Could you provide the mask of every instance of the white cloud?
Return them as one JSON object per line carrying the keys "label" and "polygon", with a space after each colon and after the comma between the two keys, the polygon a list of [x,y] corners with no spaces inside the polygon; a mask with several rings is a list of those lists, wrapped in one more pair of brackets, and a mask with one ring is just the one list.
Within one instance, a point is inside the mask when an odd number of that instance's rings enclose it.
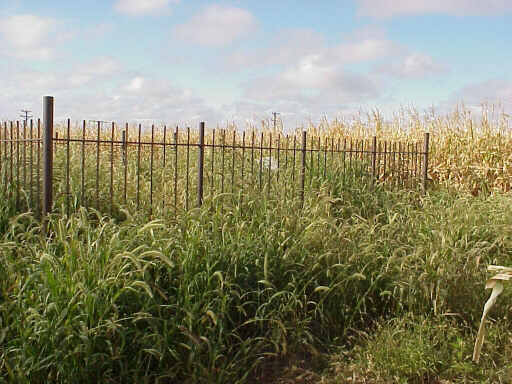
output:
{"label": "white cloud", "polygon": [[468,107],[478,110],[482,103],[486,103],[503,106],[504,110],[510,114],[512,114],[512,81],[505,79],[493,79],[468,85],[453,93],[448,104],[452,105],[458,103],[463,103]]}
{"label": "white cloud", "polygon": [[282,80],[287,83],[293,86],[308,88],[319,88],[321,89],[326,88],[336,75],[335,67],[327,65],[322,62],[322,57],[319,55],[309,55],[304,57],[295,65],[287,69],[282,75]]}
{"label": "white cloud", "polygon": [[125,88],[128,91],[137,91],[141,89],[143,87],[145,79],[143,77],[139,76],[133,78]]}
{"label": "white cloud", "polygon": [[422,78],[428,76],[446,73],[448,70],[447,66],[436,62],[431,56],[421,53],[415,52],[383,64],[378,67],[378,70],[383,73],[389,74],[401,78]]}
{"label": "white cloud", "polygon": [[334,50],[338,58],[346,62],[358,62],[371,61],[386,57],[391,55],[398,50],[397,45],[389,40],[383,38],[370,37],[357,41],[343,43],[335,47]]}
{"label": "white cloud", "polygon": [[[249,114],[248,105],[261,113],[269,115],[269,111],[277,110],[286,115],[289,123],[294,117],[300,123],[309,117],[318,118],[324,113],[332,117],[343,111],[354,111],[360,107],[389,104],[392,99],[390,77],[409,79],[437,75],[447,72],[447,67],[425,53],[412,51],[407,47],[387,38],[384,30],[372,28],[364,28],[354,32],[337,43],[330,44],[318,33],[306,30],[286,31],[269,47],[255,51],[237,51],[226,63],[228,69],[263,68],[269,75],[256,77],[242,85],[244,99],[245,103],[236,103],[235,115]],[[370,69],[362,73],[356,73],[351,70],[357,62]]]}
{"label": "white cloud", "polygon": [[53,92],[58,89],[58,78],[55,74],[42,72],[29,68],[22,62],[12,60],[8,58],[4,60],[0,60],[0,84],[2,84],[2,92],[0,92],[0,117],[4,119],[6,118],[17,119],[19,109],[26,109],[35,111],[36,117],[41,108],[41,97],[45,94]]}
{"label": "white cloud", "polygon": [[225,57],[224,63],[229,69],[246,68],[271,65],[287,65],[295,62],[302,57],[326,48],[326,42],[324,36],[316,31],[309,29],[291,29],[281,31],[278,36],[272,39],[269,46],[261,49],[240,49],[236,50],[231,54]]}
{"label": "white cloud", "polygon": [[[375,88],[376,74],[404,78],[417,78],[445,73],[448,69],[428,55],[420,52],[412,52],[406,47],[387,38],[384,30],[373,28],[363,28],[355,31],[337,44],[328,44],[323,36],[312,30],[296,30],[286,31],[269,47],[255,51],[239,50],[225,60],[224,64],[228,70],[264,67],[275,73],[276,69],[270,66],[278,66],[278,75],[273,76],[271,82],[279,84],[283,89],[308,88],[310,94],[328,90],[329,95],[344,95],[358,99],[357,95],[369,96],[378,94]],[[367,76],[352,76],[344,69],[355,63],[371,64],[372,69]],[[255,82],[255,91],[247,91],[253,95],[265,95],[262,97],[272,97],[283,92],[276,88],[269,94]],[[361,87],[357,86],[356,80],[361,82]]]}
{"label": "white cloud", "polygon": [[212,5],[206,7],[200,12],[183,24],[179,25],[174,28],[174,36],[184,41],[206,46],[219,46],[228,45],[234,41],[248,34],[255,29],[257,23],[254,17],[249,11],[234,7],[216,5]]}
{"label": "white cloud", "polygon": [[448,14],[458,16],[492,14],[498,14],[512,11],[512,2],[509,0],[414,0],[356,0],[359,8],[358,13],[364,16],[369,16],[377,18],[387,18],[399,15],[408,15],[432,13]]}
{"label": "white cloud", "polygon": [[79,92],[62,92],[56,95],[56,104],[60,110],[73,111],[73,117],[123,122],[136,120],[141,121],[165,122],[175,124],[195,126],[199,120],[204,120],[212,124],[222,118],[216,110],[207,105],[204,99],[197,96],[190,90],[181,88],[176,86],[166,79],[153,77],[149,74],[143,73],[134,77],[129,74],[123,74],[111,80],[112,86],[108,89],[101,87],[90,89],[84,88]]}
{"label": "white cloud", "polygon": [[101,39],[107,36],[115,30],[114,24],[110,23],[100,23],[85,28],[82,33],[84,39],[89,40],[96,40]]}
{"label": "white cloud", "polygon": [[[314,59],[304,59],[301,63],[274,77],[254,80],[248,87],[245,94],[236,102],[214,107],[192,90],[176,86],[171,80],[143,72],[135,73],[127,71],[118,63],[109,64],[110,58],[97,58],[91,62],[81,64],[74,68],[57,72],[36,71],[9,60],[0,62],[0,81],[2,88],[0,95],[0,119],[16,118],[21,108],[33,110],[36,117],[40,116],[42,95],[55,95],[56,105],[55,115],[58,120],[69,117],[73,120],[91,119],[123,121],[148,120],[191,126],[195,127],[198,121],[206,120],[209,127],[221,124],[228,119],[244,125],[246,121],[255,122],[268,117],[273,110],[278,110],[288,126],[321,116],[324,111],[332,116],[352,103],[358,103],[375,95],[375,84],[363,76],[347,73],[338,73],[336,69],[316,63]],[[293,76],[294,71],[309,76],[306,82]],[[316,91],[302,85],[320,88]]]}
{"label": "white cloud", "polygon": [[353,73],[348,71],[341,65],[335,63],[327,64],[322,57],[313,55],[304,57],[297,63],[274,75],[261,78],[256,78],[244,85],[245,95],[248,99],[261,102],[297,104],[305,107],[314,105],[327,107],[333,104],[338,106],[349,103],[358,103],[367,99],[373,99],[379,96],[379,88],[376,80],[370,76]]}
{"label": "white cloud", "polygon": [[248,105],[263,113],[277,109],[291,122],[294,117],[299,123],[309,118],[318,118],[324,113],[334,116],[342,110],[352,110],[363,104],[376,102],[384,91],[383,78],[372,73],[366,74],[355,73],[347,68],[354,63],[370,63],[404,55],[406,49],[386,38],[385,33],[381,30],[360,29],[337,44],[328,44],[322,35],[312,30],[286,30],[268,47],[256,51],[240,50],[226,60],[225,64],[229,70],[263,67],[270,75],[256,77],[242,85],[245,103],[236,103],[234,115],[241,116],[248,113]]}
{"label": "white cloud", "polygon": [[118,0],[114,7],[118,12],[133,15],[150,14],[158,12],[167,9],[171,3],[178,3],[180,0]]}
{"label": "white cloud", "polygon": [[14,57],[26,59],[30,58],[33,59],[45,60],[50,59],[53,53],[54,43],[50,42],[56,30],[56,23],[53,19],[40,17],[35,15],[24,14],[22,15],[16,15],[8,17],[0,21],[0,53]]}
{"label": "white cloud", "polygon": [[2,87],[0,94],[0,119],[16,119],[21,108],[34,111],[34,116],[40,116],[42,95],[55,95],[55,119],[71,118],[75,120],[88,119],[113,120],[118,122],[148,119],[156,121],[164,121],[175,124],[195,124],[199,120],[205,120],[213,124],[223,118],[217,110],[211,107],[201,98],[195,95],[193,91],[178,87],[165,78],[157,78],[147,73],[134,74],[126,71],[112,58],[100,57],[71,69],[52,72],[37,71],[10,59],[0,61],[0,83]]}
{"label": "white cloud", "polygon": [[225,59],[224,63],[228,69],[256,67],[274,65],[292,65],[308,56],[319,56],[318,62],[323,61],[330,63],[344,64],[362,62],[370,62],[392,56],[403,55],[406,49],[386,38],[384,31],[378,30],[360,30],[338,44],[328,44],[323,36],[316,31],[305,29],[285,30],[266,48],[254,50],[245,49],[236,51]]}
{"label": "white cloud", "polygon": [[68,79],[69,84],[73,86],[82,86],[87,84],[94,80],[95,81],[108,79],[109,76],[117,72],[120,68],[119,63],[114,59],[110,57],[99,57],[89,62],[82,64],[75,68],[69,76]]}
{"label": "white cloud", "polygon": [[418,53],[414,53],[405,57],[401,70],[402,74],[407,77],[416,77],[423,76],[427,74],[433,74],[445,71],[444,67],[436,63],[432,57],[424,54]]}

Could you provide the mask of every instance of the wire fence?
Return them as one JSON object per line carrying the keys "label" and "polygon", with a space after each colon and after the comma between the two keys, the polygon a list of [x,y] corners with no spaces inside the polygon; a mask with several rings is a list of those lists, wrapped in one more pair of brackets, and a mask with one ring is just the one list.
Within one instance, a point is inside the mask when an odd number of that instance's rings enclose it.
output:
{"label": "wire fence", "polygon": [[21,208],[24,204],[24,208],[31,209],[40,213],[42,209],[41,204],[42,199],[41,186],[42,175],[41,174],[41,149],[42,145],[41,136],[41,122],[38,120],[36,124],[31,120],[28,122],[3,122],[0,126],[0,176],[2,183],[2,191],[4,195],[16,201],[16,207]]}
{"label": "wire fence", "polygon": [[360,139],[308,136],[305,131],[296,134],[218,129],[206,129],[203,122],[197,129],[161,126],[146,126],[86,121],[72,126],[69,118],[64,126],[53,127],[53,99],[51,107],[45,108],[46,113],[43,121],[3,122],[0,131],[0,176],[4,193],[14,200],[18,209],[33,210],[39,216],[58,210],[69,213],[79,207],[93,208],[114,215],[122,209],[156,216],[170,213],[176,215],[213,200],[226,202],[233,198],[242,199],[249,194],[295,200],[302,206],[308,193],[315,193],[315,180],[327,180],[333,175],[364,179],[370,184],[384,184],[392,188],[427,189],[427,181],[429,136],[427,132],[422,143],[399,143],[380,140],[376,137]]}

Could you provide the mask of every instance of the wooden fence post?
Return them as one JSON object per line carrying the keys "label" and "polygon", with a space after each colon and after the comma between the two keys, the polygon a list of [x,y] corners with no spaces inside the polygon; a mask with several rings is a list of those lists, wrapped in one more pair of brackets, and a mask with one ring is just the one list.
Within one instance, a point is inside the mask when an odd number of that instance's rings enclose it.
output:
{"label": "wooden fence post", "polygon": [[43,220],[45,220],[47,215],[51,212],[53,200],[53,187],[52,183],[53,179],[53,133],[54,103],[54,98],[51,96],[43,96],[43,121],[44,123],[43,130],[43,185],[42,212]]}
{"label": "wooden fence post", "polygon": [[203,191],[204,159],[204,137],[205,123],[201,121],[199,129],[199,144],[198,167],[198,206],[201,207],[203,202]]}
{"label": "wooden fence post", "polygon": [[423,172],[422,189],[424,194],[425,194],[427,190],[428,174],[428,166],[429,144],[429,134],[427,131],[424,135],[424,140],[423,161]]}

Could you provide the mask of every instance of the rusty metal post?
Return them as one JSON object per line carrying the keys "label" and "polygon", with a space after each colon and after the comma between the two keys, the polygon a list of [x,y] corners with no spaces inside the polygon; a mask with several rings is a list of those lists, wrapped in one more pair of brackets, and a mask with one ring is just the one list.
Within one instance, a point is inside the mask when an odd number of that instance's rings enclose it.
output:
{"label": "rusty metal post", "polygon": [[19,125],[19,121],[16,121],[16,206],[17,210],[19,208],[20,192],[20,142]]}
{"label": "rusty metal post", "polygon": [[307,135],[306,131],[303,131],[302,136],[302,155],[301,176],[301,189],[300,194],[301,204],[302,208],[304,205],[305,185],[305,181],[306,159],[306,153],[307,139]]}
{"label": "rusty metal post", "polygon": [[10,157],[9,155],[10,163],[9,181],[10,182],[8,183],[12,185],[13,181],[13,160],[14,156],[13,147],[14,143],[13,134],[13,123],[11,120],[9,125],[10,129],[10,141],[9,139],[10,145]]}
{"label": "rusty metal post", "polygon": [[70,200],[71,196],[70,189],[70,120],[68,117],[67,122],[67,130],[66,135],[67,133],[66,142],[66,213],[69,217],[70,213]]}
{"label": "rusty metal post", "polygon": [[[4,124],[0,124],[0,178],[3,171],[3,167],[2,148],[2,125]],[[4,138],[5,140],[8,138]]]}
{"label": "rusty metal post", "polygon": [[99,212],[100,208],[100,201],[99,197],[100,193],[99,183],[100,184],[100,151],[101,129],[101,121],[97,121],[97,138],[96,143],[97,141],[96,152],[96,208]]}
{"label": "rusty metal post", "polygon": [[189,209],[189,190],[190,168],[189,163],[190,165],[190,127],[187,127],[187,144],[186,165],[186,211],[190,210]]}
{"label": "rusty metal post", "polygon": [[372,184],[375,184],[376,174],[376,168],[377,148],[377,140],[376,136],[373,136],[372,145]]}
{"label": "rusty metal post", "polygon": [[53,179],[53,132],[54,124],[53,126],[54,110],[54,98],[51,96],[44,96],[43,99],[43,147],[43,187],[42,210],[43,219],[51,212],[53,201],[53,187],[52,183]]}
{"label": "rusty metal post", "polygon": [[126,164],[126,130],[123,130],[122,133],[122,154],[123,164]]}
{"label": "rusty metal post", "polygon": [[26,159],[27,135],[27,120],[23,121],[23,140],[22,138],[23,144],[23,152],[22,156],[23,162],[23,188],[26,192],[27,186],[27,163]]}
{"label": "rusty metal post", "polygon": [[199,129],[199,143],[198,148],[199,146],[198,165],[198,206],[200,207],[203,202],[203,184],[204,162],[204,137],[205,123],[201,121]]}
{"label": "rusty metal post", "polygon": [[41,168],[41,121],[38,117],[37,126],[37,135],[38,139],[37,144],[37,167],[36,173],[37,183],[36,187],[37,197],[37,215],[39,218],[42,217],[42,213],[41,192],[41,174],[40,176]]}
{"label": "rusty metal post", "polygon": [[177,210],[177,205],[178,199],[177,201],[178,191],[178,157],[179,145],[178,147],[179,141],[179,129],[177,125],[174,134],[175,154],[174,171],[174,206],[175,216],[177,216],[178,208]]}
{"label": "rusty metal post", "polygon": [[154,124],[152,124],[151,129],[151,136],[150,157],[150,219],[152,218],[153,212],[153,174],[154,154]]}
{"label": "rusty metal post", "polygon": [[428,165],[429,143],[429,134],[427,131],[424,135],[424,140],[423,161],[423,176],[422,185],[423,193],[425,194],[427,190],[428,174]]}
{"label": "rusty metal post", "polygon": [[84,119],[82,125],[81,158],[81,192],[82,204],[87,210],[87,200],[85,190],[85,151],[86,129],[86,122]]}
{"label": "rusty metal post", "polygon": [[124,175],[124,182],[123,191],[124,203],[126,206],[127,200],[127,156],[128,134],[129,130],[128,132],[129,126],[126,122],[125,129],[123,132],[123,153]]}
{"label": "rusty metal post", "polygon": [[112,217],[113,207],[114,185],[114,178],[113,174],[114,170],[114,151],[115,129],[115,124],[113,121],[111,124],[111,130],[110,151],[110,214]]}

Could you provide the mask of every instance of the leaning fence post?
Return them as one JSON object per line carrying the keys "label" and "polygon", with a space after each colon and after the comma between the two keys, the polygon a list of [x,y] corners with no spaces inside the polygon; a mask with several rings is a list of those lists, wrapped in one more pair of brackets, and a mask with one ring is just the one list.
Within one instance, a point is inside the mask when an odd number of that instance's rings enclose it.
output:
{"label": "leaning fence post", "polygon": [[306,131],[303,131],[302,136],[302,154],[301,175],[301,190],[300,192],[301,204],[302,208],[304,205],[305,183],[306,158],[307,134]]}
{"label": "leaning fence post", "polygon": [[199,129],[199,145],[198,168],[198,207],[202,206],[203,200],[203,184],[204,162],[204,135],[205,123],[201,121]]}
{"label": "leaning fence post", "polygon": [[51,96],[43,96],[43,120],[44,124],[43,129],[43,186],[42,213],[43,219],[51,212],[52,206],[52,194],[53,188],[52,184],[53,174],[53,129],[54,107],[54,98]]}
{"label": "leaning fence post", "polygon": [[376,178],[376,168],[377,148],[377,137],[375,136],[373,136],[372,145],[372,184],[375,184]]}
{"label": "leaning fence post", "polygon": [[424,140],[423,161],[423,174],[422,187],[423,193],[426,193],[427,189],[428,173],[428,165],[429,143],[429,134],[427,131],[424,135]]}

